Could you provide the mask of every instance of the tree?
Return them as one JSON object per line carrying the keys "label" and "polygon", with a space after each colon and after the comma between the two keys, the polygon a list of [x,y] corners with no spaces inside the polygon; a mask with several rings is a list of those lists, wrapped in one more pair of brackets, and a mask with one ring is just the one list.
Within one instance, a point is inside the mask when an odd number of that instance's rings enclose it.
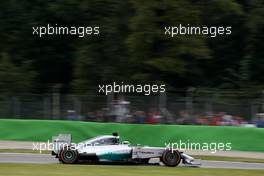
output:
{"label": "tree", "polygon": [[13,64],[8,54],[3,52],[0,61],[0,90],[2,94],[9,95],[9,94],[13,95],[18,93],[22,93],[29,92],[32,85],[31,80],[32,82],[32,75],[22,71],[22,70]]}
{"label": "tree", "polygon": [[82,20],[86,21],[86,25],[96,25],[100,27],[100,32],[99,36],[93,36],[79,41],[75,49],[73,78],[72,85],[75,91],[80,92],[86,92],[97,87],[98,84],[107,83],[117,81],[127,80],[126,74],[128,74],[127,70],[128,66],[127,60],[128,56],[125,41],[128,34],[128,28],[127,26],[129,14],[129,6],[127,1],[111,0],[105,0],[101,1],[86,1],[80,10],[82,14]]}
{"label": "tree", "polygon": [[131,56],[131,63],[135,68],[131,78],[139,81],[158,82],[165,82],[170,85],[176,87],[183,87],[189,85],[195,84],[194,75],[197,79],[204,77],[202,68],[200,67],[204,60],[209,58],[209,51],[207,47],[205,38],[201,36],[178,36],[174,38],[164,35],[164,28],[170,26],[179,26],[179,24],[186,25],[190,24],[198,27],[201,23],[199,7],[189,1],[182,0],[178,1],[169,0],[165,1],[152,1],[148,0],[146,1],[133,1],[133,5],[135,12],[129,24],[131,32],[127,41]]}

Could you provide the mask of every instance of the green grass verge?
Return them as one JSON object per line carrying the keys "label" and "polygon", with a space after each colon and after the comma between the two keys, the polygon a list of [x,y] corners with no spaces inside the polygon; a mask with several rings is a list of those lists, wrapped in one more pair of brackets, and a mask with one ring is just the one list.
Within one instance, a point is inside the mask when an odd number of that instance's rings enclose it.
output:
{"label": "green grass verge", "polygon": [[163,147],[169,143],[190,143],[199,143],[201,146],[204,143],[210,144],[209,150],[215,150],[216,144],[222,143],[226,144],[231,143],[232,150],[245,151],[264,151],[264,142],[263,138],[264,134],[264,129],[256,128],[231,127],[217,126],[201,126],[169,125],[126,124],[110,123],[79,122],[75,121],[44,120],[20,120],[0,119],[0,140],[32,141],[40,141],[47,142],[47,140],[51,140],[51,137],[60,133],[68,133],[72,134],[73,142],[79,142],[95,136],[106,134],[110,134],[113,132],[119,132],[120,134],[121,140],[127,140],[134,144],[138,144]]}
{"label": "green grass verge", "polygon": [[[110,134],[113,132],[119,132],[121,140],[127,140],[136,145],[136,144],[165,147],[165,144],[172,143],[198,143],[203,146],[203,143],[210,144],[209,150],[213,150],[217,149],[216,144],[222,143],[226,144],[230,143],[232,150],[243,151],[255,151],[264,152],[264,142],[263,138],[264,134],[264,129],[256,128],[231,127],[215,126],[196,126],[174,125],[158,125],[136,124],[101,123],[70,121],[46,120],[20,120],[0,119],[0,140],[31,141],[41,141],[46,142],[52,138],[52,136],[62,133],[68,133],[72,134],[73,142],[79,142],[99,135]],[[226,147],[226,149],[230,147]]]}
{"label": "green grass verge", "polygon": [[216,169],[194,168],[188,168],[178,167],[174,168],[153,166],[154,167],[142,166],[110,166],[88,165],[76,165],[44,164],[0,164],[0,176],[37,176],[56,176],[54,175],[73,176],[107,176],[111,175],[116,176],[143,176],[164,176],[162,175],[171,176],[179,175],[182,176],[207,176],[211,175],[218,176],[232,176],[236,175],[243,176],[263,176],[264,170],[256,170],[222,169]]}

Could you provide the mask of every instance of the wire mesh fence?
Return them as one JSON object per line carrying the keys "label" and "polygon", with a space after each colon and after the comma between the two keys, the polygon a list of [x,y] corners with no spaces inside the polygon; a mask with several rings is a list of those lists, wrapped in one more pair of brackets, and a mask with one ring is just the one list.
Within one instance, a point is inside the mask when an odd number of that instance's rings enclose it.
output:
{"label": "wire mesh fence", "polygon": [[[219,115],[227,117],[237,117],[246,122],[251,122],[257,118],[263,112],[263,97],[260,93],[258,96],[245,96],[245,94],[237,94],[225,93],[227,94],[212,92],[207,94],[193,93],[185,92],[187,93],[153,95],[149,96],[129,95],[123,95],[119,96],[113,95],[106,96],[100,95],[84,95],[62,94],[57,93],[40,95],[36,94],[19,95],[10,97],[11,96],[0,96],[0,118],[43,119],[79,120],[94,121],[120,122],[143,123],[197,123],[197,120],[205,119],[210,120]],[[149,119],[150,115],[153,119]]]}

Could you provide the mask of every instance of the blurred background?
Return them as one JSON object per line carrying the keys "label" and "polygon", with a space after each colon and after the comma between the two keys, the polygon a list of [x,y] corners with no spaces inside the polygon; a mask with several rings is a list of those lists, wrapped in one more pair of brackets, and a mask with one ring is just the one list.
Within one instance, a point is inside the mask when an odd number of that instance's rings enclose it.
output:
{"label": "blurred background", "polygon": [[[57,119],[105,122],[140,123],[157,124],[157,123],[215,125],[251,126],[264,127],[264,47],[263,43],[264,33],[264,0],[203,0],[199,1],[189,0],[134,1],[130,0],[91,0],[87,1],[79,0],[34,0],[30,1],[16,0],[0,1],[0,118],[11,119]],[[147,96],[136,94],[114,94],[106,96],[98,94],[98,84],[108,84],[115,81],[130,84],[166,84],[166,94],[158,94]],[[232,35],[211,38],[207,36],[178,36],[172,39],[164,35],[164,26],[177,26],[180,24],[194,26],[232,26]],[[62,26],[100,26],[100,35],[81,38],[77,36],[45,36],[41,38],[32,35],[32,26],[45,26],[48,24]]]}

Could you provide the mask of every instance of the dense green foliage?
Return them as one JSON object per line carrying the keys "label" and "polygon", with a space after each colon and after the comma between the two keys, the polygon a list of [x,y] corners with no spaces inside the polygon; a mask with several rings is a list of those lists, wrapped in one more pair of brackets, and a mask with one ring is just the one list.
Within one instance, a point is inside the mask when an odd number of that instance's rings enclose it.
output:
{"label": "dense green foliage", "polygon": [[[141,1],[137,0],[91,0],[87,1],[77,0],[59,0],[49,1],[37,0],[31,1],[7,0],[0,2],[0,87],[1,93],[28,92],[50,92],[55,85],[60,85],[63,91],[70,92],[82,92],[93,91],[97,84],[115,81],[124,81],[130,83],[143,82],[154,83],[166,83],[169,89],[193,87],[241,89],[260,89],[263,85],[264,59],[263,35],[264,27],[264,2],[260,0],[204,0],[200,1],[186,0],[164,0],[160,1],[152,0]],[[196,26],[232,26],[232,35],[213,38],[202,36],[182,36],[175,38],[169,38],[164,35],[164,25],[177,25],[181,23]],[[32,27],[47,24],[71,26],[100,26],[100,36],[80,38],[69,36],[47,36],[40,38],[32,34]]]}

